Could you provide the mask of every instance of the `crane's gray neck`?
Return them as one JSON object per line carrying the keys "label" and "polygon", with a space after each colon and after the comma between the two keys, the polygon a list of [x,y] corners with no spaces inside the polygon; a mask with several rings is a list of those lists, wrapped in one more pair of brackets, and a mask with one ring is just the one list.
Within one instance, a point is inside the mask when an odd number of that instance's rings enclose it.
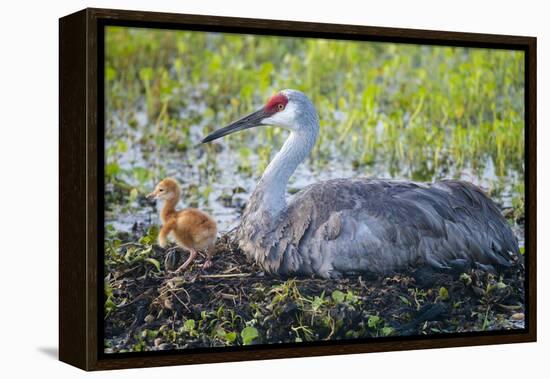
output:
{"label": "crane's gray neck", "polygon": [[259,197],[257,206],[269,212],[273,217],[286,209],[286,188],[289,180],[299,164],[308,156],[315,143],[318,132],[310,133],[312,132],[296,131],[292,131],[281,149],[269,164],[260,180],[253,196]]}

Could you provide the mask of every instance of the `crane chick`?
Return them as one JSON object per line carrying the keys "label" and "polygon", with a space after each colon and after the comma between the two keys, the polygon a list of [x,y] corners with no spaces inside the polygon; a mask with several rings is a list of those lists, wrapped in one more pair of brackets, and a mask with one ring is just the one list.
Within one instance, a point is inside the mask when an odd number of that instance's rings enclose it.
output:
{"label": "crane chick", "polygon": [[212,264],[211,260],[212,256],[211,250],[215,242],[217,233],[217,225],[214,219],[207,214],[195,208],[189,208],[178,211],[176,207],[181,195],[181,189],[177,181],[171,178],[164,178],[147,197],[150,199],[158,199],[164,201],[160,216],[163,225],[159,233],[158,240],[160,246],[164,248],[168,245],[168,236],[171,234],[174,238],[178,246],[190,252],[190,257],[174,272],[178,273],[187,269],[190,264],[194,261],[200,251],[206,252],[206,260],[201,268],[208,269]]}

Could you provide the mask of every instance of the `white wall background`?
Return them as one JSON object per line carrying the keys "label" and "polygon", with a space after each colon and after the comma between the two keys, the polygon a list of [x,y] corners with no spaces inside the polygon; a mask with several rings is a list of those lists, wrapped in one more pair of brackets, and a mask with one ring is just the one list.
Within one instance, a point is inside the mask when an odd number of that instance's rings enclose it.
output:
{"label": "white wall background", "polygon": [[173,378],[210,377],[273,378],[306,376],[313,377],[348,377],[463,378],[470,377],[505,378],[541,377],[536,373],[548,371],[549,351],[548,253],[550,243],[549,222],[544,216],[550,209],[550,205],[545,189],[549,188],[550,173],[545,169],[550,162],[550,149],[545,148],[550,138],[548,105],[550,100],[549,68],[550,64],[550,29],[545,1],[479,1],[465,0],[445,1],[360,1],[356,0],[318,1],[276,0],[272,1],[218,0],[164,0],[46,1],[6,0],[1,4],[0,111],[0,160],[1,164],[0,209],[0,363],[0,371],[3,378],[38,376],[62,378],[82,376],[83,372],[57,361],[57,261],[58,103],[58,18],[87,6],[203,14],[401,27],[538,36],[538,130],[539,152],[538,185],[539,343],[326,357],[134,370],[89,374],[95,377],[138,378],[153,377]]}

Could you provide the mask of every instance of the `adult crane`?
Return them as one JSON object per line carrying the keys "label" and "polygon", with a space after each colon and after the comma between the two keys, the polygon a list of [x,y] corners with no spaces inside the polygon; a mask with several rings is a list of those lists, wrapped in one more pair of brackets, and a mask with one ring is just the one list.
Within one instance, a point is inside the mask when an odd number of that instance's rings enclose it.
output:
{"label": "adult crane", "polygon": [[235,132],[263,125],[283,127],[290,131],[289,137],[268,166],[252,194],[243,213],[237,232],[240,248],[267,272],[276,275],[316,275],[326,278],[337,278],[347,273],[368,271],[382,273],[425,265],[442,270],[459,267],[463,269],[473,266],[489,269],[512,265],[519,255],[518,242],[496,204],[474,185],[463,181],[445,180],[431,183],[361,178],[338,179],[318,182],[308,186],[296,194],[287,202],[286,189],[289,179],[299,164],[309,155],[319,134],[319,117],[311,101],[300,91],[288,89],[276,94],[260,109],[208,135],[202,142],[206,143]]}

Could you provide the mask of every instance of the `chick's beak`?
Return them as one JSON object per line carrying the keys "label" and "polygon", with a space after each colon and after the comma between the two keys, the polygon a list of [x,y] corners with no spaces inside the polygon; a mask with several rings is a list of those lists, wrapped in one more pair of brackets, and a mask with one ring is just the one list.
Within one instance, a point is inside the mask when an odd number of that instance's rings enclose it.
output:
{"label": "chick's beak", "polygon": [[157,198],[158,194],[156,191],[154,191],[150,193],[145,197],[149,200],[153,200]]}

